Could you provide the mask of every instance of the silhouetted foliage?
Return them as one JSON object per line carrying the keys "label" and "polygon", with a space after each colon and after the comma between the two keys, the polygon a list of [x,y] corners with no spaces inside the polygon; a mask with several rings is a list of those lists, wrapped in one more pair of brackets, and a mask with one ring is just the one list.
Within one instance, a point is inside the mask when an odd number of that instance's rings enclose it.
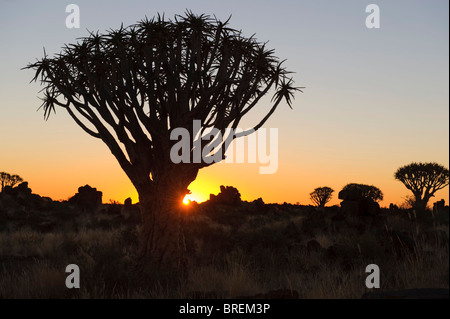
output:
{"label": "silhouetted foliage", "polygon": [[[206,15],[196,15],[189,11],[183,16],[178,14],[173,21],[162,16],[143,20],[134,25],[109,31],[105,34],[92,33],[75,44],[65,45],[61,53],[50,59],[44,52],[44,57],[26,68],[35,70],[34,81],[40,80],[44,94],[42,106],[45,119],[58,106],[66,110],[69,114],[86,133],[101,140],[106,144],[136,188],[139,196],[144,225],[141,240],[142,255],[151,255],[158,262],[178,254],[181,215],[175,212],[188,191],[187,187],[196,177],[200,169],[213,163],[205,161],[175,164],[170,159],[170,151],[176,141],[170,139],[171,131],[176,128],[185,128],[193,138],[196,134],[192,120],[201,120],[200,136],[209,141],[216,140],[209,133],[209,129],[215,128],[217,132],[224,133],[226,128],[236,128],[243,117],[248,114],[272,88],[274,94],[269,112],[255,123],[253,129],[258,130],[273,113],[283,100],[291,107],[293,95],[297,90],[282,63],[266,45],[257,41],[254,37],[245,38],[240,31],[230,28],[228,24]],[[254,132],[249,130],[234,136],[222,137],[221,144],[213,149],[223,158],[226,150],[225,141]],[[193,159],[199,147],[190,147],[190,158]]]}
{"label": "silhouetted foliage", "polygon": [[[346,199],[350,200],[354,200],[367,199],[375,202],[383,200],[383,194],[381,190],[375,186],[355,183],[350,183],[343,187],[339,195],[339,198],[346,200]],[[348,198],[342,198],[346,196]]]}
{"label": "silhouetted foliage", "polygon": [[332,188],[328,187],[319,187],[314,190],[314,191],[310,193],[310,197],[312,202],[319,207],[324,207],[326,203],[330,201],[332,196],[332,194],[334,191]]}
{"label": "silhouetted foliage", "polygon": [[14,187],[17,184],[22,182],[24,180],[18,175],[12,175],[8,173],[4,172],[0,172],[0,179],[1,189],[2,193],[4,189],[6,186]]}
{"label": "silhouetted foliage", "polygon": [[395,179],[401,181],[414,195],[414,200],[413,208],[420,211],[424,211],[430,198],[434,196],[435,192],[448,186],[449,182],[449,170],[440,164],[434,163],[413,163],[400,167],[394,174]]}

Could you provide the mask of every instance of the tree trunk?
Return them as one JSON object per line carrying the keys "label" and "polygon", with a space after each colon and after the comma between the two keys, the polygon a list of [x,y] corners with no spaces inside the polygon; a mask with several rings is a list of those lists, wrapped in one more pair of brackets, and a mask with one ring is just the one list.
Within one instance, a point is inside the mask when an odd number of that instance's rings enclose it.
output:
{"label": "tree trunk", "polygon": [[173,196],[165,191],[159,191],[152,193],[140,194],[140,206],[142,221],[142,227],[140,237],[140,255],[141,259],[163,269],[169,269],[179,271],[182,276],[187,276],[186,248],[184,238],[183,224],[184,217],[180,209],[182,198],[178,199],[179,196]]}
{"label": "tree trunk", "polygon": [[427,199],[416,199],[415,208],[417,212],[425,212],[428,201]]}

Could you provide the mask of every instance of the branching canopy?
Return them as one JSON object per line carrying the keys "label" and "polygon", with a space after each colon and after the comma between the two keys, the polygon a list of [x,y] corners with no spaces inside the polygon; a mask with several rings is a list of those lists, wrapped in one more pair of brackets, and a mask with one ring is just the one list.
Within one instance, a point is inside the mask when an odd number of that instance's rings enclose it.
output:
{"label": "branching canopy", "polygon": [[412,191],[416,198],[421,199],[423,195],[427,200],[434,195],[435,192],[449,185],[449,170],[440,164],[434,163],[411,163],[411,164],[400,167],[395,173],[394,177],[405,185],[408,189]]}
{"label": "branching canopy", "polygon": [[310,197],[311,201],[319,207],[324,207],[326,203],[330,201],[332,196],[332,194],[334,191],[332,188],[328,187],[319,187],[314,190],[314,191],[310,193]]}
{"label": "branching canopy", "polygon": [[[133,181],[133,176],[151,176],[157,179],[169,161],[169,151],[174,142],[169,139],[171,130],[178,127],[187,129],[192,134],[193,119],[201,120],[202,134],[208,129],[217,128],[224,136],[225,128],[237,128],[240,120],[254,108],[263,96],[273,89],[271,110],[254,124],[255,131],[264,124],[283,100],[291,107],[294,92],[302,88],[294,87],[292,77],[272,51],[253,37],[245,38],[240,31],[229,28],[228,24],[206,15],[195,15],[189,11],[183,16],[176,15],[173,21],[159,15],[151,19],[146,18],[134,25],[109,31],[104,34],[92,33],[75,44],[64,45],[62,52],[52,57],[46,56],[25,68],[36,70],[32,81],[40,81],[43,86],[43,109],[46,120],[57,106],[64,108],[82,129],[90,135],[105,142],[124,170]],[[190,163],[188,168],[194,171],[210,164],[202,163]],[[220,149],[225,154],[225,147]]]}
{"label": "branching canopy", "polygon": [[379,201],[383,200],[384,195],[380,189],[376,187],[371,185],[352,183],[345,185],[342,190],[343,191],[349,191],[358,194],[358,197],[371,200],[376,202]]}

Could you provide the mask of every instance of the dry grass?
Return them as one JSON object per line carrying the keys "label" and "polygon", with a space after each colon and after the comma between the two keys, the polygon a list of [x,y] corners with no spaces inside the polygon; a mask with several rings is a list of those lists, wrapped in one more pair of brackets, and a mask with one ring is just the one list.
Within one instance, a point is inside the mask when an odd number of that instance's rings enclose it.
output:
{"label": "dry grass", "polygon": [[[209,298],[234,298],[240,296],[250,296],[278,289],[296,290],[301,298],[335,299],[359,298],[368,290],[365,286],[365,266],[372,263],[379,265],[381,272],[381,285],[385,289],[430,288],[449,288],[449,263],[448,224],[420,224],[415,218],[398,215],[388,216],[381,226],[371,226],[370,221],[361,226],[361,220],[352,218],[338,224],[327,218],[323,229],[318,229],[312,234],[304,234],[302,228],[307,218],[305,214],[255,214],[238,218],[239,222],[232,220],[233,213],[224,211],[222,216],[194,215],[187,226],[187,233],[191,255],[188,281],[182,281],[162,273],[151,273],[145,278],[134,271],[137,226],[133,224],[119,224],[109,229],[103,224],[116,222],[112,217],[89,215],[76,217],[77,230],[57,229],[50,232],[40,232],[27,227],[6,226],[0,234],[0,297],[5,298],[191,298],[194,292],[209,293]],[[405,250],[400,254],[393,248],[393,242],[384,234],[394,230],[408,233],[417,246],[414,252]],[[81,289],[67,289],[64,284],[66,276],[65,266],[72,263],[79,265],[81,270]],[[307,251],[306,244],[314,238],[323,249],[317,251]],[[338,248],[336,255],[330,257],[330,252]]]}

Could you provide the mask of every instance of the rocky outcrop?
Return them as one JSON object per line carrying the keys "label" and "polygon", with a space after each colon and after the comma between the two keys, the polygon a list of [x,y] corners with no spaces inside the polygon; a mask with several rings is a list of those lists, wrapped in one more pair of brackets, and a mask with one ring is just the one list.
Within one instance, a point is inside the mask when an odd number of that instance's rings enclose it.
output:
{"label": "rocky outcrop", "polygon": [[356,189],[352,189],[348,190],[343,190],[338,194],[338,198],[343,200],[341,203],[341,212],[349,216],[376,216],[380,214],[380,207],[378,203],[368,198],[364,197],[362,193]]}
{"label": "rocky outcrop", "polygon": [[122,207],[122,214],[127,221],[133,221],[138,222],[140,219],[140,210],[137,204],[132,204],[132,198],[128,198],[124,201],[124,205]]}
{"label": "rocky outcrop", "polygon": [[220,192],[218,195],[210,194],[210,202],[215,203],[223,204],[227,205],[231,205],[235,206],[241,204],[241,195],[237,189],[231,186],[226,186],[226,187],[222,185],[221,187],[220,185]]}
{"label": "rocky outcrop", "polygon": [[74,204],[79,208],[85,211],[92,211],[98,208],[102,203],[102,192],[97,190],[96,188],[93,188],[88,185],[86,185],[78,188],[78,192],[74,196],[69,199],[69,203]]}

